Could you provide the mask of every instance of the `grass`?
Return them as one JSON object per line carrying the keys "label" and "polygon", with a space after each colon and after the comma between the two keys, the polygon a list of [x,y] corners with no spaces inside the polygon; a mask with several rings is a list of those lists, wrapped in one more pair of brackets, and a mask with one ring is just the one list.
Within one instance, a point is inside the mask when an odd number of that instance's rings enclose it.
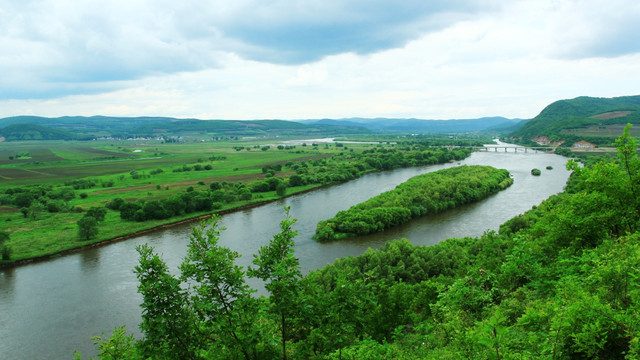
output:
{"label": "grass", "polygon": [[[274,140],[252,141],[242,141],[206,143],[164,144],[157,142],[138,144],[127,142],[68,142],[56,141],[0,143],[0,195],[7,188],[44,184],[59,188],[67,181],[81,179],[92,179],[98,184],[93,188],[76,190],[76,194],[85,193],[87,198],[76,196],[68,205],[85,209],[95,206],[103,206],[116,197],[128,200],[143,199],[161,199],[183,192],[191,185],[197,190],[207,190],[212,181],[246,182],[264,178],[261,167],[271,164],[301,161],[330,156],[334,153],[342,152],[345,148],[319,146],[297,147],[292,150],[278,150],[273,147],[266,152],[249,144],[263,145]],[[12,261],[47,256],[89,244],[100,242],[160,226],[208,214],[204,213],[192,213],[169,219],[140,222],[121,221],[118,212],[109,210],[104,222],[99,225],[99,236],[89,241],[79,241],[77,223],[84,213],[71,212],[51,213],[43,211],[34,219],[24,217],[18,209],[8,206],[0,206],[0,222],[2,230],[10,233],[10,239],[7,243],[12,249]],[[280,198],[273,192],[264,192],[247,201],[225,204],[218,212]],[[173,170],[196,165],[211,165],[212,170],[174,172]],[[28,160],[9,160],[8,157],[18,152],[29,152],[32,158]],[[309,190],[320,185],[316,184],[287,189],[287,195]],[[234,146],[251,146],[250,150],[235,151]],[[102,187],[101,183],[113,182],[113,186]],[[158,169],[163,171],[151,176],[152,171]],[[135,172],[144,176],[134,179]],[[137,149],[144,150],[139,153],[133,153]],[[371,145],[360,145],[365,149]]]}

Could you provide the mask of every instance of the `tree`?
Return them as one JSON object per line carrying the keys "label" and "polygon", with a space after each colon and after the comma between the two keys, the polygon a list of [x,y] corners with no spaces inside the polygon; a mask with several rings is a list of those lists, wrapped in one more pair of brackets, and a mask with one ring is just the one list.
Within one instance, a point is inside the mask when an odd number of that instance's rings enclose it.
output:
{"label": "tree", "polygon": [[278,196],[283,196],[286,194],[286,190],[287,188],[285,184],[286,183],[281,182],[277,184],[275,189]]}
{"label": "tree", "polygon": [[98,233],[98,229],[97,225],[98,223],[97,219],[91,216],[87,216],[85,215],[77,222],[79,239],[84,240],[89,240],[95,237]]}
{"label": "tree", "polygon": [[638,156],[638,149],[637,142],[634,138],[630,136],[630,131],[631,125],[629,122],[624,129],[623,133],[616,141],[618,156],[618,161],[620,162],[628,182],[628,187],[633,199],[635,199],[636,211],[640,212],[640,202],[638,198],[640,195],[640,159]]}
{"label": "tree", "polygon": [[[102,360],[125,360],[142,359],[135,346],[135,339],[133,334],[127,334],[124,326],[120,326],[115,328],[111,337],[105,338],[104,334],[95,336],[91,338],[97,348],[99,357]],[[76,360],[80,360],[82,358],[81,354],[74,350],[74,353]]]}
{"label": "tree", "polygon": [[41,202],[37,201],[33,201],[29,207],[28,208],[28,216],[35,220],[36,219],[37,219],[39,214],[45,211],[45,207]]}
{"label": "tree", "polygon": [[197,359],[196,352],[198,340],[196,336],[192,313],[187,310],[188,299],[187,291],[180,286],[180,281],[169,273],[167,265],[155,254],[150,246],[146,244],[136,247],[140,256],[139,265],[135,267],[135,272],[139,282],[138,291],[143,296],[142,309],[142,322],[139,327],[146,336],[140,345],[144,358],[170,358]]}
{"label": "tree", "polygon": [[240,255],[236,252],[218,245],[219,235],[218,218],[214,217],[208,222],[204,221],[198,226],[193,228],[187,253],[180,267],[181,276],[174,276],[169,273],[166,263],[147,245],[139,246],[140,262],[135,271],[140,283],[138,290],[143,296],[143,321],[140,327],[146,337],[138,344],[144,358],[233,359],[255,359],[272,358],[276,352],[268,339],[269,334],[264,331],[261,306],[262,301],[252,296],[253,291],[246,283],[244,270],[234,262]]}
{"label": "tree", "polygon": [[107,209],[104,207],[90,207],[85,214],[85,216],[90,216],[96,219],[96,221],[101,222],[105,220],[106,212],[107,214]]}
{"label": "tree", "polygon": [[301,175],[295,174],[293,175],[291,175],[289,179],[289,186],[293,187],[300,186],[304,185],[304,180]]}
{"label": "tree", "polygon": [[255,326],[258,313],[258,300],[251,296],[254,291],[245,283],[245,272],[241,267],[235,264],[236,259],[240,257],[238,253],[218,245],[219,234],[217,217],[213,217],[209,223],[204,222],[198,227],[193,228],[187,254],[180,268],[182,274],[181,279],[193,285],[190,301],[193,310],[198,316],[197,321],[201,323],[200,330],[209,339],[218,339],[217,344],[208,344],[230,352],[229,356],[234,358],[240,354],[246,359],[256,358],[259,339],[259,329]]}
{"label": "tree", "polygon": [[11,254],[11,249],[6,243],[10,238],[10,234],[4,231],[0,231],[0,255],[3,261],[4,260],[10,260]]}
{"label": "tree", "polygon": [[249,268],[248,275],[264,280],[265,287],[270,293],[269,302],[270,306],[269,310],[279,318],[279,323],[282,353],[282,359],[286,360],[287,356],[286,347],[286,342],[292,331],[288,327],[299,311],[299,304],[298,300],[302,275],[300,270],[299,261],[294,255],[294,238],[298,232],[291,229],[296,220],[290,217],[290,207],[285,207],[286,217],[280,224],[281,232],[275,235],[269,244],[260,248],[258,255],[254,255],[253,263],[257,268]]}

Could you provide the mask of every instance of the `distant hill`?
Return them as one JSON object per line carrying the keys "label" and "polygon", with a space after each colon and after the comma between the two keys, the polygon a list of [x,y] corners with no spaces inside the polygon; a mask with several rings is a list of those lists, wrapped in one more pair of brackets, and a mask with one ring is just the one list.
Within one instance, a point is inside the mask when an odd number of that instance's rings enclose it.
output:
{"label": "distant hill", "polygon": [[517,138],[524,142],[528,142],[535,138],[545,137],[552,142],[559,142],[572,143],[582,140],[602,145],[610,145],[616,137],[620,135],[623,126],[628,123],[640,124],[640,96],[624,96],[611,98],[579,97],[571,99],[557,101],[544,108],[540,114],[510,134],[513,138]]}
{"label": "distant hill", "polygon": [[353,126],[363,126],[373,131],[384,132],[423,133],[457,133],[491,131],[499,131],[517,126],[521,119],[510,119],[502,117],[482,117],[484,118],[470,119],[432,120],[411,118],[409,119],[387,118],[349,118],[336,120],[332,119],[300,120],[301,123],[310,124],[323,124]]}
{"label": "distant hill", "polygon": [[[199,138],[233,136],[288,135],[321,136],[336,136],[342,134],[365,134],[372,131],[362,126],[343,124],[305,124],[293,121],[273,120],[253,120],[249,121],[231,120],[215,120],[181,119],[165,117],[109,117],[103,116],[83,117],[79,116],[51,118],[32,116],[19,116],[0,119],[0,131],[4,130],[13,132],[12,127],[28,125],[40,129],[40,136],[32,132],[32,139],[55,139],[64,138],[87,139],[103,137],[116,137],[120,138],[137,137],[177,136]],[[7,140],[16,140],[26,136],[16,134],[11,137],[4,135]],[[45,128],[51,130],[45,133],[52,135],[42,135]],[[54,136],[52,131],[58,131],[59,136]]]}
{"label": "distant hill", "polygon": [[41,125],[35,124],[12,124],[0,129],[0,137],[4,137],[6,141],[16,141],[39,140],[77,140],[81,138],[77,135],[70,132]]}

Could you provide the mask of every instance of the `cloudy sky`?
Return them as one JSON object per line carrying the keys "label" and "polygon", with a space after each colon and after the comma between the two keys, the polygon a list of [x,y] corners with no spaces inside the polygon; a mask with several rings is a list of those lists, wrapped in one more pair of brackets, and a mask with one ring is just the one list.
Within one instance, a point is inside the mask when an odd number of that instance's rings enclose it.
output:
{"label": "cloudy sky", "polygon": [[84,115],[196,117],[206,119],[288,119],[364,117],[412,117],[434,119],[467,118],[498,115],[515,118],[531,118],[554,100],[583,96],[609,97],[640,94],[640,2],[636,0],[408,0],[390,1],[368,0],[186,0],[182,1],[150,0],[0,0],[0,117],[28,114],[44,116]]}

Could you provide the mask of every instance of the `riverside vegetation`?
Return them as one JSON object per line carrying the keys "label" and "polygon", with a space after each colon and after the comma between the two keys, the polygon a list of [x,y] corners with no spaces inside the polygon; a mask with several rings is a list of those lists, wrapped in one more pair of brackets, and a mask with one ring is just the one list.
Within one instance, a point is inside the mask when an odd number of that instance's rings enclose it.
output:
{"label": "riverside vegetation", "polygon": [[471,153],[467,148],[431,147],[432,140],[423,138],[395,144],[346,144],[273,145],[243,141],[221,141],[205,143],[156,143],[134,144],[127,142],[36,142],[0,143],[0,178],[0,221],[3,231],[0,235],[0,265],[49,255],[172,223],[261,203],[322,186],[348,181],[369,172],[388,170],[400,167],[421,166],[463,159]]}
{"label": "riverside vegetation", "polygon": [[[293,219],[287,214],[281,224],[281,230],[256,256],[248,271],[235,264],[238,254],[217,245],[219,235],[215,220],[205,231],[205,224],[194,228],[188,253],[177,275],[172,275],[164,261],[147,246],[139,247],[140,263],[135,270],[140,283],[139,291],[143,296],[141,329],[145,336],[138,341],[123,328],[116,328],[111,337],[94,337],[101,358],[106,359],[276,359],[586,359],[636,359],[640,357],[640,165],[636,141],[629,135],[628,126],[617,142],[617,158],[581,167],[571,160],[567,166],[574,170],[565,192],[504,223],[498,232],[488,232],[477,238],[450,239],[433,246],[414,246],[405,239],[387,243],[380,251],[370,250],[359,256],[344,258],[302,277],[293,250]],[[246,282],[247,276],[264,280],[269,296],[256,297]]]}
{"label": "riverside vegetation", "polygon": [[399,185],[393,190],[383,193],[364,202],[353,206],[350,209],[338,212],[334,218],[322,221],[317,226],[315,239],[321,241],[329,241],[348,237],[371,234],[405,223],[416,217],[437,214],[448,209],[479,200],[506,188],[514,182],[508,171],[487,166],[469,166],[465,165],[416,176]]}

